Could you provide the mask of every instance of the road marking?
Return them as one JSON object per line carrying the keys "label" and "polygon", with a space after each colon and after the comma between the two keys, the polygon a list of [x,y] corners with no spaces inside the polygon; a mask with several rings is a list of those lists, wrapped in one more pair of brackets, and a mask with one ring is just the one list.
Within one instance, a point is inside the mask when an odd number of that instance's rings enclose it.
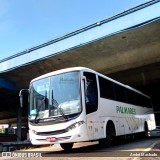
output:
{"label": "road marking", "polygon": [[[142,153],[144,153],[150,151],[156,144],[160,143],[160,141],[157,141],[152,144],[147,148],[142,151]],[[131,160],[139,160],[143,157],[135,157]]]}
{"label": "road marking", "polygon": [[155,142],[148,147],[149,148],[144,149],[144,152],[150,151],[156,144],[160,142],[160,141],[156,141],[158,142]]}

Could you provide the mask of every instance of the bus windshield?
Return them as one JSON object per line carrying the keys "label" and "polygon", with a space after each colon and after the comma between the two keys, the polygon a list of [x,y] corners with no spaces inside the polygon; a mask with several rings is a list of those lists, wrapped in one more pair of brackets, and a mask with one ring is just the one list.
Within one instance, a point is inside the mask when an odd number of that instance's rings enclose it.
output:
{"label": "bus windshield", "polygon": [[60,74],[50,77],[38,80],[32,83],[30,87],[30,109],[29,114],[30,120],[40,120],[50,118],[51,121],[53,116],[54,120],[57,117],[62,116],[64,119],[71,116],[76,115],[81,112],[82,108],[81,109],[80,79],[79,72],[68,72],[66,73]]}

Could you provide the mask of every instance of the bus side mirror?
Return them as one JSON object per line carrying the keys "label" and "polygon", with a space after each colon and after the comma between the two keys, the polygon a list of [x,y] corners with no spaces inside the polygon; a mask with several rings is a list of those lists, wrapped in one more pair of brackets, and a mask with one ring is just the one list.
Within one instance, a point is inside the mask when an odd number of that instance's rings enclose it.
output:
{"label": "bus side mirror", "polygon": [[22,108],[23,107],[27,107],[28,105],[28,100],[29,90],[27,89],[22,89],[22,91],[21,89],[19,93],[20,101],[20,107]]}

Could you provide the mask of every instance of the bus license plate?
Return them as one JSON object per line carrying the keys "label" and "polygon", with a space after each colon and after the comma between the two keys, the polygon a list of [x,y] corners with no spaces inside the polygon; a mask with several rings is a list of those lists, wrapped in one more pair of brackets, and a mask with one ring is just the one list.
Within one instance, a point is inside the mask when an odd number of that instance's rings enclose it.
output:
{"label": "bus license plate", "polygon": [[55,142],[56,140],[56,138],[54,137],[48,137],[45,139],[49,142]]}

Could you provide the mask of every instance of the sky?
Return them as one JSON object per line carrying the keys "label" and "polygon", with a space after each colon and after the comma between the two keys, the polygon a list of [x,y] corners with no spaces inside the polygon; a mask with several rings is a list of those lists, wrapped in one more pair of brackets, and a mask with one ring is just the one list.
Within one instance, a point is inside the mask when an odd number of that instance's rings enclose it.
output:
{"label": "sky", "polygon": [[41,44],[60,36],[76,30],[101,20],[108,18],[131,8],[146,2],[150,0],[0,0],[0,60],[8,57],[18,53],[27,49]]}

